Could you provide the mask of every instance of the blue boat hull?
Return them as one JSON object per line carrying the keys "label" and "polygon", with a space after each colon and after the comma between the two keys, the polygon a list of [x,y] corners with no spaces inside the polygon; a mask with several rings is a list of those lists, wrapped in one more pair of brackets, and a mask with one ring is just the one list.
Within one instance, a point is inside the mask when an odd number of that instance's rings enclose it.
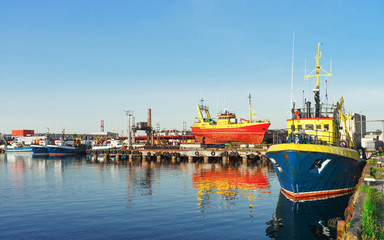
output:
{"label": "blue boat hull", "polygon": [[347,194],[333,198],[321,199],[323,200],[296,202],[292,201],[281,192],[280,193],[275,212],[271,221],[267,222],[269,226],[266,230],[267,236],[275,240],[298,239],[336,239],[336,229],[329,228],[328,221],[337,218],[344,219],[344,211],[348,204],[351,194]]}
{"label": "blue boat hull", "polygon": [[48,150],[46,146],[32,145],[30,146],[33,152],[33,155],[47,155],[49,154]]}
{"label": "blue boat hull", "polygon": [[68,155],[85,154],[86,152],[86,147],[87,146],[83,145],[77,147],[71,146],[60,146],[49,145],[47,148],[50,156],[57,156]]}
{"label": "blue boat hull", "polygon": [[328,147],[327,151],[304,151],[298,150],[268,151],[267,156],[272,162],[282,188],[285,194],[298,200],[309,198],[310,199],[315,199],[322,196],[333,196],[353,191],[359,179],[364,163],[355,157],[351,155],[349,150],[348,154],[343,154],[340,148],[332,149],[332,147]]}
{"label": "blue boat hull", "polygon": [[19,153],[23,152],[26,153],[32,153],[32,150],[30,146],[26,146],[24,147],[6,147],[5,152],[8,153],[16,152]]}

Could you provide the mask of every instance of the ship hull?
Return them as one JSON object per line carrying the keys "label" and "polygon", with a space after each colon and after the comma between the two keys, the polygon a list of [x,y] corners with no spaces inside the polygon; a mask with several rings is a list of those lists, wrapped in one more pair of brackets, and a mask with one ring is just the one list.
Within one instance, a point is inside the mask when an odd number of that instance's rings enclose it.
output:
{"label": "ship hull", "polygon": [[31,147],[33,154],[34,155],[40,156],[41,155],[47,155],[49,154],[48,150],[46,146],[34,145],[29,146]]}
{"label": "ship hull", "polygon": [[271,147],[267,152],[267,156],[272,162],[279,180],[282,190],[285,195],[293,200],[301,200],[318,199],[336,196],[353,191],[361,174],[364,163],[360,159],[358,153],[354,150],[332,146],[309,144],[279,144]]}
{"label": "ship hull", "polygon": [[15,152],[20,153],[32,153],[32,150],[30,146],[20,147],[16,147],[8,146],[5,148],[5,152],[7,153],[11,153]]}
{"label": "ship hull", "polygon": [[265,134],[269,127],[270,123],[259,123],[261,124],[256,124],[245,126],[240,127],[226,128],[201,128],[197,126],[192,126],[191,129],[192,132],[195,137],[196,142],[208,144],[223,144],[231,142],[240,142],[246,144],[258,144],[262,143]]}
{"label": "ship hull", "polygon": [[68,155],[85,154],[86,152],[86,147],[87,146],[83,145],[77,147],[71,146],[64,146],[48,145],[47,148],[50,156],[59,156]]}

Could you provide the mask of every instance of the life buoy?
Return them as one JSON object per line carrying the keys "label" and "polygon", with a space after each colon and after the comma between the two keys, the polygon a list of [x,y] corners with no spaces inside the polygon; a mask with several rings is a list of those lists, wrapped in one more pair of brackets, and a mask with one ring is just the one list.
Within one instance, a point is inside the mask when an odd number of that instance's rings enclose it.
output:
{"label": "life buoy", "polygon": [[199,156],[199,152],[197,150],[195,153],[196,156]]}
{"label": "life buoy", "polygon": [[213,150],[211,153],[211,156],[215,156],[216,154]]}
{"label": "life buoy", "polygon": [[347,142],[343,140],[342,141],[341,140],[339,144],[340,146],[341,147],[348,148],[349,147]]}

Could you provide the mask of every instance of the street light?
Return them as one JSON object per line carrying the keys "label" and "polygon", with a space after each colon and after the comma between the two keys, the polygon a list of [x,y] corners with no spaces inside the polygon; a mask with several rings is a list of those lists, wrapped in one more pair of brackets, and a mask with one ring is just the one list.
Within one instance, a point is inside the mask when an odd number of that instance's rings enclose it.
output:
{"label": "street light", "polygon": [[131,138],[131,130],[130,121],[130,117],[133,116],[134,111],[129,110],[125,111],[125,112],[128,117],[128,146],[130,149],[132,145]]}

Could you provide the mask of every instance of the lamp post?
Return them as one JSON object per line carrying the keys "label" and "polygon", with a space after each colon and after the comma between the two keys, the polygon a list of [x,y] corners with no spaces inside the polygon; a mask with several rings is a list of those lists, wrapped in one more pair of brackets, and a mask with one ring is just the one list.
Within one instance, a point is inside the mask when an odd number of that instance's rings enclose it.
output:
{"label": "lamp post", "polygon": [[132,146],[131,135],[131,130],[130,121],[130,117],[133,116],[134,111],[128,110],[126,111],[125,112],[128,117],[128,146],[130,150]]}

